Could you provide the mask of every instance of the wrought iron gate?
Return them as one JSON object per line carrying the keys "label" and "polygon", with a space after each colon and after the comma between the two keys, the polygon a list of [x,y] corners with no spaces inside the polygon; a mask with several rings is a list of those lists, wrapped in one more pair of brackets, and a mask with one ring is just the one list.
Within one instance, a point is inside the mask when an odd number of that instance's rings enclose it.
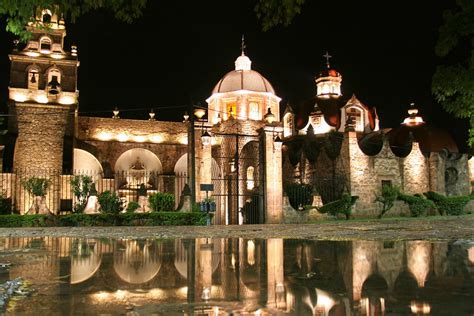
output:
{"label": "wrought iron gate", "polygon": [[258,136],[237,134],[214,134],[215,141],[215,145],[212,150],[212,156],[216,163],[213,167],[212,180],[214,187],[213,195],[216,201],[216,208],[215,224],[251,224],[264,223],[265,219],[264,216],[265,212],[263,195],[264,189],[264,170],[263,147]]}

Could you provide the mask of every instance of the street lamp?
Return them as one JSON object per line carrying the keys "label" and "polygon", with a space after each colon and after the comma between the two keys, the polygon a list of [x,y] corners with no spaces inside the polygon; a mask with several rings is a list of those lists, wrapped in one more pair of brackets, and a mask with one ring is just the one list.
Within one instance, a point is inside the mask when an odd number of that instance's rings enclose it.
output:
{"label": "street lamp", "polygon": [[270,107],[268,107],[268,111],[267,112],[264,116],[264,120],[269,124],[272,124],[276,119],[275,115],[272,113]]}
{"label": "street lamp", "polygon": [[208,130],[204,131],[204,133],[202,133],[201,138],[203,147],[204,146],[208,146],[211,142],[211,135],[206,131]]}

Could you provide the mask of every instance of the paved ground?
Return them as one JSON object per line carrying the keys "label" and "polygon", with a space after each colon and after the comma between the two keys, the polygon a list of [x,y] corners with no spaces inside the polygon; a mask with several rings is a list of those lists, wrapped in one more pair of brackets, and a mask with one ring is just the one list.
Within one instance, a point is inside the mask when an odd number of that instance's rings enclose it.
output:
{"label": "paved ground", "polygon": [[362,239],[367,240],[412,240],[416,239],[433,240],[474,239],[474,214],[458,217],[440,217],[413,219],[400,219],[332,221],[315,224],[256,225],[235,226],[183,227],[77,227],[25,228],[0,228],[0,237],[64,236],[94,238],[200,238],[204,237],[227,238],[270,238],[303,239],[352,240]]}

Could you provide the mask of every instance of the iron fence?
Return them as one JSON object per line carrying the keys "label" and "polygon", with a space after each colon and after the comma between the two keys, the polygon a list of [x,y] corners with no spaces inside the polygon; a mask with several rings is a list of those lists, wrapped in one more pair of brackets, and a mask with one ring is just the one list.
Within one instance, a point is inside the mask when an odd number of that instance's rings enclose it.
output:
{"label": "iron fence", "polygon": [[51,169],[17,169],[10,172],[0,173],[0,192],[3,203],[0,211],[5,213],[8,208],[14,213],[26,214],[34,202],[35,196],[25,188],[25,183],[34,178],[45,179],[48,183],[44,198],[47,208],[54,213],[65,213],[72,212],[75,202],[74,189],[71,182],[75,177],[84,176],[89,177],[92,181],[98,194],[108,191],[116,193],[126,206],[130,201],[138,201],[138,197],[145,192],[147,196],[157,192],[172,193],[175,197],[175,207],[178,206],[184,186],[188,182],[186,173],[174,174],[163,174],[156,171],[138,170],[119,171],[107,176],[102,172],[87,170],[75,170],[69,173]]}

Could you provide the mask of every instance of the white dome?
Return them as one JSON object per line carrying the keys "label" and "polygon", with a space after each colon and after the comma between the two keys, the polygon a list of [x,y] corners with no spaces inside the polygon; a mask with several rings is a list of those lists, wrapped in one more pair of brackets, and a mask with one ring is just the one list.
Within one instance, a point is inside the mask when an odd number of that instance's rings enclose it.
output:
{"label": "white dome", "polygon": [[237,58],[235,62],[235,70],[228,73],[218,82],[214,88],[212,93],[219,93],[232,92],[241,90],[245,90],[259,92],[265,92],[275,94],[275,92],[269,81],[259,73],[257,71],[251,70],[251,60],[243,54]]}

